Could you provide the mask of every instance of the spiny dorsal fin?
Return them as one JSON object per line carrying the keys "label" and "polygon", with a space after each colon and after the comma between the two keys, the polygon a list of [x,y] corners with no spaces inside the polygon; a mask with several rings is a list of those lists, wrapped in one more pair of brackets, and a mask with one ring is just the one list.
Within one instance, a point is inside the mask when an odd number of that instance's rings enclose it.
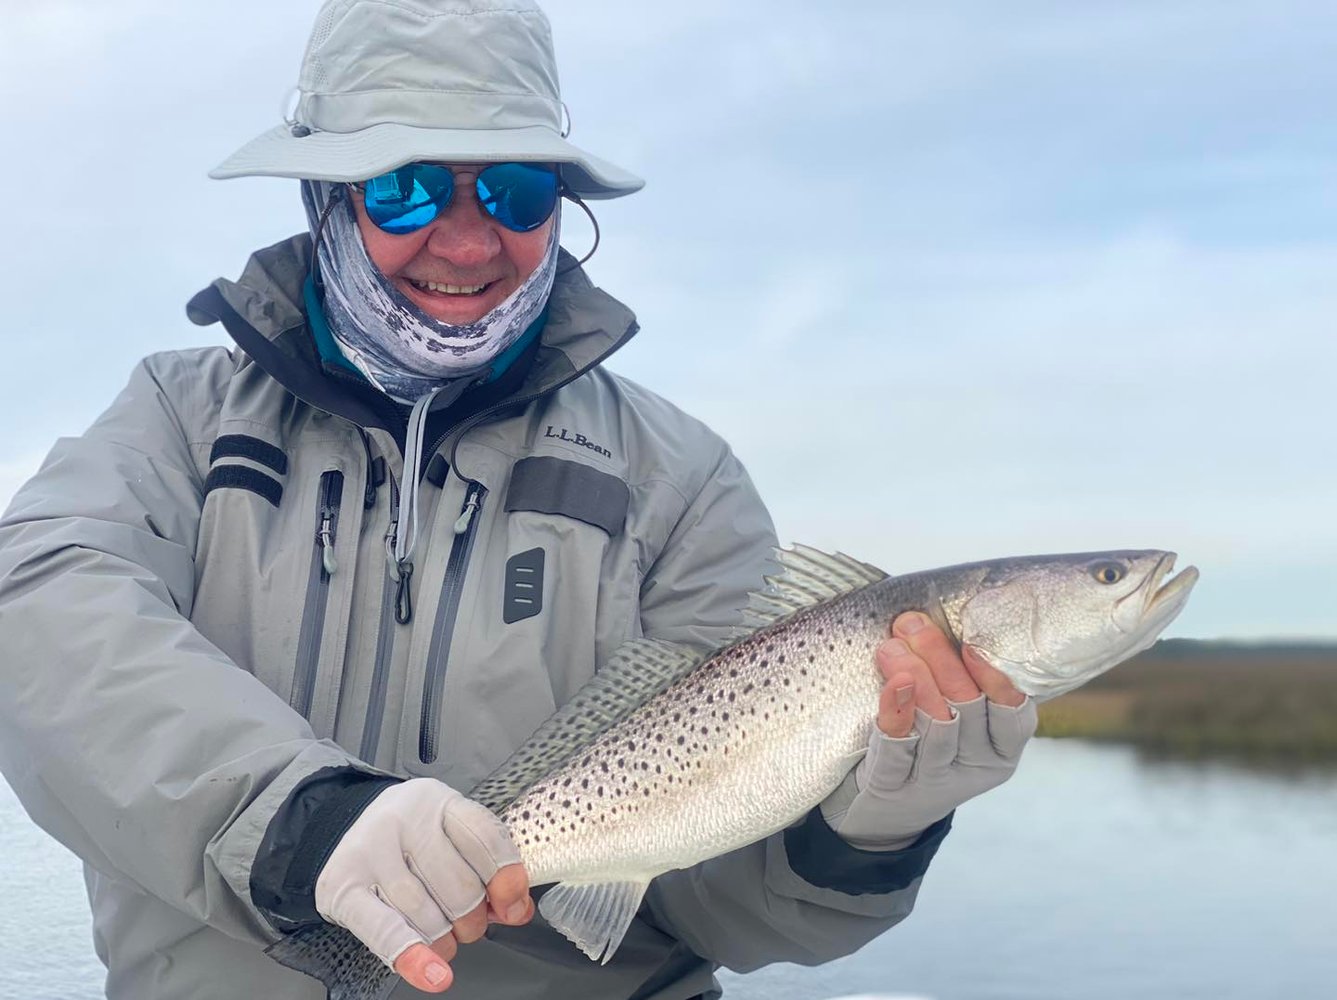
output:
{"label": "spiny dorsal fin", "polygon": [[469,796],[497,813],[515,800],[524,790],[565,763],[607,730],[694,669],[707,655],[677,644],[651,639],[633,639],[619,647],[600,671],[526,740],[502,765],[470,791]]}
{"label": "spiny dorsal fin", "polygon": [[795,544],[791,549],[776,549],[775,556],[782,568],[781,573],[766,578],[767,590],[751,595],[748,606],[743,613],[743,626],[754,631],[765,627],[801,609],[828,601],[886,578],[887,574],[875,567],[839,553],[832,555],[807,546]]}

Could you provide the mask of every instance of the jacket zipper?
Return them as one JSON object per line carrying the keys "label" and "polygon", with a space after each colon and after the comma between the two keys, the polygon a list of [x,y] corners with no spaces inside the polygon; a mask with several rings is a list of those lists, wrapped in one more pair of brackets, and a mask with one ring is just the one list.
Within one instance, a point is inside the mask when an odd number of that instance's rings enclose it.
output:
{"label": "jacket zipper", "polygon": [[488,491],[479,483],[470,481],[461,513],[454,526],[454,534],[429,650],[420,724],[419,759],[424,764],[434,764],[439,752],[438,740],[446,667],[463,590],[463,582],[480,520],[479,515]]}
{"label": "jacket zipper", "polygon": [[393,556],[398,534],[400,511],[399,487],[393,476],[388,476],[391,493],[390,521],[385,538],[385,546],[388,554],[387,569],[384,581],[373,675],[361,745],[360,759],[370,763],[374,760],[380,736],[395,629],[392,621],[398,620],[397,607],[401,601],[406,600],[407,580],[402,572],[396,573],[396,565]]}
{"label": "jacket zipper", "polygon": [[322,474],[318,491],[318,525],[314,541],[314,550],[309,573],[290,704],[305,717],[310,713],[318,665],[331,579],[338,569],[335,544],[342,499],[344,476],[340,470],[331,470]]}

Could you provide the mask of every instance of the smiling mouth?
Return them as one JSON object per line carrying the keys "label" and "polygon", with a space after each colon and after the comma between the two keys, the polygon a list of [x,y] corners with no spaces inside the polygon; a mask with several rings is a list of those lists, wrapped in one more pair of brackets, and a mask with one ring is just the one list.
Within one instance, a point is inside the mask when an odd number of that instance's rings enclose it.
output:
{"label": "smiling mouth", "polygon": [[446,299],[463,299],[476,298],[485,294],[487,290],[491,288],[494,282],[465,285],[457,285],[412,279],[405,279],[416,290],[426,295]]}

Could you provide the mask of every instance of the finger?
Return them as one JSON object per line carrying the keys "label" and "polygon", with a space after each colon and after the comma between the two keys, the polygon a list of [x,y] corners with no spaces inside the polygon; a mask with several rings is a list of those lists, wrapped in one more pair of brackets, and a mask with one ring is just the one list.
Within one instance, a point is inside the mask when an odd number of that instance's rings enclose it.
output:
{"label": "finger", "polygon": [[473,910],[485,898],[485,887],[477,874],[456,849],[452,842],[444,838],[435,838],[431,844],[414,854],[405,854],[405,862],[408,868],[425,889],[448,920],[447,930],[451,929],[450,925]]}
{"label": "finger", "polygon": [[920,745],[917,757],[915,773],[912,777],[916,780],[931,778],[941,780],[942,776],[957,760],[959,753],[959,743],[961,728],[961,719],[953,708],[950,720],[933,719],[921,712],[916,721],[916,727],[920,733]]}
{"label": "finger", "polygon": [[517,925],[526,923],[532,914],[532,900],[529,895],[529,886],[527,873],[522,864],[512,864],[501,868],[487,885],[487,894],[489,905],[493,912],[499,914],[503,923]]}
{"label": "finger", "polygon": [[[533,917],[535,910],[535,905],[531,896],[527,902],[524,913],[519,921],[521,924],[529,922]],[[489,923],[501,923],[505,922],[502,917],[489,903],[488,908],[488,919]]]}
{"label": "finger", "polygon": [[386,964],[397,967],[398,959],[415,946],[420,946],[429,957],[431,953],[423,938],[397,910],[380,899],[371,889],[363,887],[350,890],[337,898],[329,916],[336,923],[346,928]]}
{"label": "finger", "polygon": [[914,678],[915,704],[932,718],[947,720],[951,718],[951,712],[936,683],[928,666],[919,656],[912,652],[903,639],[893,638],[883,641],[879,646],[876,654],[878,666],[883,676],[889,678],[899,673],[910,673]]}
{"label": "finger", "polygon": [[454,924],[453,933],[460,944],[470,944],[482,938],[487,931],[487,913],[488,907],[486,901],[481,901],[474,909],[458,918]]}
{"label": "finger", "polygon": [[989,701],[1013,707],[1021,706],[1026,699],[1025,695],[1016,689],[1006,675],[989,664],[982,654],[972,646],[967,645],[962,648],[962,657],[964,665],[973,678],[980,691],[984,693]]}
{"label": "finger", "polygon": [[[520,855],[510,838],[508,830],[495,815],[479,803],[460,797],[447,805],[442,818],[443,829],[460,854],[473,869],[484,884],[489,883],[502,867],[520,864]],[[498,912],[505,913],[513,899],[509,899],[506,907],[499,907]],[[527,893],[527,877],[522,891],[519,895]]]}
{"label": "finger", "polygon": [[401,955],[395,962],[393,967],[400,976],[413,987],[427,993],[441,993],[448,989],[453,980],[453,973],[447,963],[442,961],[433,949],[423,944],[415,944]]}
{"label": "finger", "polygon": [[449,933],[431,943],[431,949],[447,964],[455,959],[458,949],[458,944],[453,934]]}
{"label": "finger", "polygon": [[401,875],[393,879],[387,878],[380,883],[372,886],[372,890],[381,901],[397,910],[414,928],[423,940],[431,941],[451,932],[451,920],[429,894],[427,888],[411,870],[411,859],[406,856],[406,865]]}
{"label": "finger", "polygon": [[990,732],[986,698],[981,694],[968,702],[951,704],[958,714],[959,726],[957,759],[961,764],[982,767],[996,766],[998,762]]}
{"label": "finger", "polygon": [[[897,792],[913,777],[917,748],[921,738],[913,730],[905,737],[889,737],[876,730],[870,739],[868,751],[859,765],[856,774],[856,781],[859,792],[878,797]],[[912,705],[909,713],[913,725],[914,710]]]}
{"label": "finger", "polygon": [[1018,757],[1038,727],[1038,716],[1036,704],[1033,699],[1026,698],[1021,706],[1011,706],[991,702],[987,703],[989,736],[994,750],[998,756],[1010,761]]}
{"label": "finger", "polygon": [[970,701],[979,695],[981,690],[962,660],[962,656],[940,628],[924,614],[917,612],[908,612],[899,616],[893,623],[893,635],[906,641],[912,651],[927,663],[942,694],[949,701],[962,703]]}
{"label": "finger", "polygon": [[877,722],[878,729],[887,736],[894,739],[907,738],[913,731],[915,698],[914,677],[910,672],[901,671],[893,675],[884,686],[880,695]]}

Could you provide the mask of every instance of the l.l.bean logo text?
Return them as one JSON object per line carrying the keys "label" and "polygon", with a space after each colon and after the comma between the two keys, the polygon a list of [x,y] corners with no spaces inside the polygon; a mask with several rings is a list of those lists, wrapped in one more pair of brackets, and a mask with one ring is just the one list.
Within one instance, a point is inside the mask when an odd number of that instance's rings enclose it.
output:
{"label": "l.l.bean logo text", "polygon": [[565,428],[555,429],[552,425],[548,425],[545,432],[545,438],[552,438],[570,443],[577,446],[593,451],[607,458],[613,458],[610,450],[595,443],[582,434],[572,434]]}

